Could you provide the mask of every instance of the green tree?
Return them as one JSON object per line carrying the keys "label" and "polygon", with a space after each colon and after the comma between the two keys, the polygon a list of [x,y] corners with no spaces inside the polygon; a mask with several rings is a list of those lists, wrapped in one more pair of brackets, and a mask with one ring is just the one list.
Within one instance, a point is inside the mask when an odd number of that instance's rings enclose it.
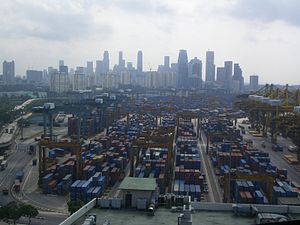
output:
{"label": "green tree", "polygon": [[20,211],[20,209],[17,203],[16,202],[12,202],[8,204],[2,207],[1,206],[0,215],[1,219],[2,219],[8,223],[12,220],[14,225],[16,222],[22,215]]}
{"label": "green tree", "polygon": [[31,205],[23,204],[22,204],[19,209],[20,212],[22,216],[27,217],[28,217],[28,224],[32,223],[31,222],[31,218],[35,218],[39,213],[37,209]]}
{"label": "green tree", "polygon": [[75,213],[75,212],[81,208],[84,204],[82,201],[78,200],[76,201],[69,201],[68,204],[68,210],[70,213],[71,214]]}

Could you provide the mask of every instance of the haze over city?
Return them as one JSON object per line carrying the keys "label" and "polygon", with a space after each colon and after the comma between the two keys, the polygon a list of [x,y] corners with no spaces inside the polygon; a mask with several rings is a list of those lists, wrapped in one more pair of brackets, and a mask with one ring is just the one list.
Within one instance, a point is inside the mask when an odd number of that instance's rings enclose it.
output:
{"label": "haze over city", "polygon": [[250,74],[260,74],[260,83],[270,82],[284,84],[299,84],[299,73],[298,60],[300,56],[300,20],[299,16],[300,2],[296,0],[274,1],[245,0],[195,1],[166,0],[162,1],[143,0],[93,1],[56,1],[35,0],[31,1],[5,0],[1,2],[0,12],[3,16],[0,20],[0,61],[9,60],[16,60],[16,75],[25,75],[27,69],[44,69],[50,66],[57,66],[58,59],[64,59],[69,66],[85,65],[87,60],[96,60],[101,58],[104,50],[109,50],[111,60],[110,67],[118,63],[118,52],[122,50],[126,61],[132,61],[136,67],[136,54],[138,50],[142,50],[144,59],[144,70],[156,70],[158,65],[163,63],[163,56],[170,55],[170,62],[177,62],[179,49],[186,49],[189,59],[197,57],[205,64],[205,52],[209,49],[215,52],[215,66],[222,66],[224,61],[229,60],[240,63],[246,82]]}

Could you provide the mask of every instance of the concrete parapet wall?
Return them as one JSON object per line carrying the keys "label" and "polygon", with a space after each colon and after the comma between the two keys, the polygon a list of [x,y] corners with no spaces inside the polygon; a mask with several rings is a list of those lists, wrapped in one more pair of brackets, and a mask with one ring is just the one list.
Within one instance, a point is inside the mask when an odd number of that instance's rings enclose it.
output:
{"label": "concrete parapet wall", "polygon": [[89,202],[86,204],[76,212],[69,217],[61,223],[58,225],[72,225],[74,223],[85,214],[89,211],[96,206],[97,201],[95,197],[94,199]]}
{"label": "concrete parapet wall", "polygon": [[[260,213],[268,212],[269,213],[291,214],[300,214],[300,206],[277,205],[269,205],[253,204],[253,206],[257,208]],[[202,202],[192,202],[191,204],[195,210],[215,211],[232,211],[232,203],[222,203]],[[249,206],[249,204],[238,204],[241,206]]]}

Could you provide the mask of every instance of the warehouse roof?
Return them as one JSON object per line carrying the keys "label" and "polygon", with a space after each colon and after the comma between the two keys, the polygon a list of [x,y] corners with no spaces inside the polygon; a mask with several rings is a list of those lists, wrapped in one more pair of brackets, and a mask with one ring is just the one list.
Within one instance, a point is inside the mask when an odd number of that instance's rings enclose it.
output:
{"label": "warehouse roof", "polygon": [[121,184],[120,183],[119,189],[124,190],[136,190],[149,191],[153,191],[157,188],[156,179],[152,178],[145,178],[129,177],[125,177]]}
{"label": "warehouse roof", "polygon": [[278,197],[278,204],[285,205],[295,205],[300,206],[300,199],[297,197]]}

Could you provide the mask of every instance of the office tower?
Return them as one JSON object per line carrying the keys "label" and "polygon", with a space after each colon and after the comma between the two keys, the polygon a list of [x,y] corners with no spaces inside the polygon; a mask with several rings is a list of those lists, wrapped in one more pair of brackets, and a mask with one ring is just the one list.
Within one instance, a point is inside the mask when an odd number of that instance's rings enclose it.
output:
{"label": "office tower", "polygon": [[59,67],[62,66],[64,66],[64,60],[59,60]]}
{"label": "office tower", "polygon": [[177,71],[178,78],[177,76],[178,80],[177,87],[182,88],[187,88],[188,84],[188,60],[187,51],[185,50],[180,50],[178,60],[178,73]]}
{"label": "office tower", "polygon": [[26,78],[28,83],[37,84],[42,82],[43,80],[43,71],[31,70],[27,70],[26,73]]}
{"label": "office tower", "polygon": [[137,54],[137,71],[138,73],[142,73],[143,71],[143,54],[141,50],[139,50]]}
{"label": "office tower", "polygon": [[60,65],[59,68],[59,72],[62,73],[68,74],[68,66],[64,65]]}
{"label": "office tower", "polygon": [[237,85],[238,83],[238,91],[239,91],[243,90],[244,86],[244,79],[242,75],[242,71],[238,63],[235,63],[234,66],[234,73],[232,79]]}
{"label": "office tower", "polygon": [[96,63],[95,73],[96,75],[97,76],[101,75],[103,72],[103,61],[99,60],[97,60]]}
{"label": "office tower", "polygon": [[93,75],[94,74],[93,61],[87,61],[86,71],[86,75]]}
{"label": "office tower", "polygon": [[119,51],[119,61],[118,65],[120,68],[123,62],[123,52],[121,51]]}
{"label": "office tower", "polygon": [[250,78],[250,89],[251,91],[255,91],[258,90],[259,86],[259,76],[257,75],[251,75]]}
{"label": "office tower", "polygon": [[56,71],[53,73],[51,73],[50,80],[50,91],[57,92],[57,93],[61,93],[69,91],[69,84],[68,75],[65,73],[61,73]]}
{"label": "office tower", "polygon": [[217,79],[216,79],[219,84],[224,85],[225,83],[225,71],[224,67],[217,67]]}
{"label": "office tower", "polygon": [[202,61],[196,57],[190,61],[189,64],[189,76],[188,81],[189,79],[189,85],[187,86],[194,88],[201,88],[202,86]]}
{"label": "office tower", "polygon": [[109,72],[110,67],[109,64],[110,64],[109,59],[109,55],[108,51],[104,51],[103,58],[103,73],[105,73],[105,74]]}
{"label": "office tower", "polygon": [[135,69],[134,68],[132,62],[127,62],[127,70],[131,71]]}
{"label": "office tower", "polygon": [[168,56],[164,56],[164,66],[167,71],[170,67],[170,57]]}
{"label": "office tower", "polygon": [[212,51],[207,51],[206,54],[206,74],[205,81],[208,82],[214,82],[215,80],[215,71],[214,56],[214,52]]}
{"label": "office tower", "polygon": [[82,70],[76,70],[73,78],[73,90],[84,90],[85,88],[85,76]]}
{"label": "office tower", "polygon": [[4,84],[13,84],[15,81],[15,65],[14,61],[8,62],[9,61],[4,61],[3,64],[3,76]]}
{"label": "office tower", "polygon": [[46,83],[47,82],[49,81],[49,77],[48,73],[46,69],[44,69],[43,72],[43,79]]}
{"label": "office tower", "polygon": [[230,90],[231,88],[232,76],[232,72],[233,62],[231,61],[225,61],[224,64],[224,85],[225,89]]}

